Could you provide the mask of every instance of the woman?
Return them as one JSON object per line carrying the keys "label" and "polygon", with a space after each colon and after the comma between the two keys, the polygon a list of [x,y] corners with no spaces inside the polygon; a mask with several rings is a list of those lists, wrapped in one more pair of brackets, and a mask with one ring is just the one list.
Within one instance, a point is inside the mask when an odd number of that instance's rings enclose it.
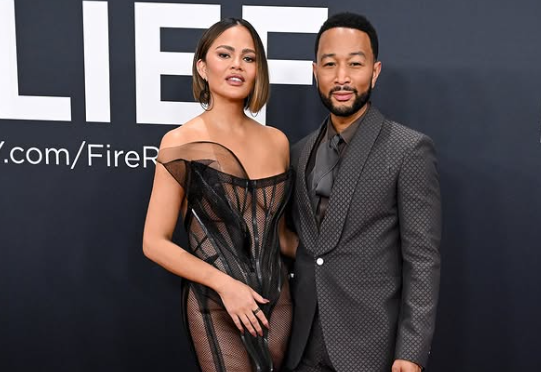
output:
{"label": "woman", "polygon": [[[164,136],[161,145],[144,233],[144,252],[147,257],[174,273],[186,279],[183,290],[185,321],[202,371],[270,371],[279,369],[286,349],[291,323],[291,304],[286,273],[280,257],[280,250],[291,256],[297,237],[285,230],[282,215],[291,188],[292,176],[289,169],[289,147],[287,138],[279,130],[261,125],[245,115],[245,109],[257,113],[268,100],[269,92],[268,68],[261,40],[252,26],[242,19],[226,19],[210,27],[199,42],[193,62],[193,96],[205,107],[205,112]],[[180,211],[190,241],[185,250],[170,241]]]}

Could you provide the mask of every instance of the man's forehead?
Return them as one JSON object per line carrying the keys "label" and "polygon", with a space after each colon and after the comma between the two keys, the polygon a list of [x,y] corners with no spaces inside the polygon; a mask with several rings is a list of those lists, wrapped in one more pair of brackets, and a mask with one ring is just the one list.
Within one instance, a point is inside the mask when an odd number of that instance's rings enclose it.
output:
{"label": "man's forehead", "polygon": [[367,58],[367,56],[365,52],[361,50],[357,50],[359,51],[354,51],[347,53],[320,53],[320,59],[330,58],[343,57],[358,57]]}
{"label": "man's forehead", "polygon": [[365,37],[369,38],[368,34],[365,32],[355,28],[343,27],[333,27],[323,32],[320,37],[320,40],[325,38],[334,37],[350,36],[350,37],[354,36],[361,37],[365,36]]}
{"label": "man's forehead", "polygon": [[318,52],[319,55],[338,54],[346,54],[359,53],[366,56],[371,53],[371,45],[370,40],[367,34],[359,30],[353,29],[341,29],[336,28],[325,31],[322,35],[319,41]]}

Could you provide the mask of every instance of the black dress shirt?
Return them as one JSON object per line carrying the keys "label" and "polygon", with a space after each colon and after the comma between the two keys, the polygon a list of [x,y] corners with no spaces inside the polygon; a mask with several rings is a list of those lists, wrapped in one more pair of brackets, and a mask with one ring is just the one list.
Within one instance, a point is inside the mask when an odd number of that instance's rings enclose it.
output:
{"label": "black dress shirt", "polygon": [[[322,129],[310,156],[307,166],[306,175],[307,187],[316,218],[317,225],[319,227],[326,213],[329,198],[325,196],[319,195],[316,192],[313,182],[314,175],[316,167],[326,166],[326,164],[316,163],[316,154],[321,146],[328,146],[328,141],[331,141],[334,136],[338,134],[329,115],[325,127]],[[347,148],[348,143],[350,143],[357,129],[361,124],[365,114],[363,115],[341,132],[340,135],[342,139],[338,144],[339,160],[341,159]],[[337,176],[340,165],[340,160],[332,172],[333,179]],[[369,110],[367,109],[365,113]]]}

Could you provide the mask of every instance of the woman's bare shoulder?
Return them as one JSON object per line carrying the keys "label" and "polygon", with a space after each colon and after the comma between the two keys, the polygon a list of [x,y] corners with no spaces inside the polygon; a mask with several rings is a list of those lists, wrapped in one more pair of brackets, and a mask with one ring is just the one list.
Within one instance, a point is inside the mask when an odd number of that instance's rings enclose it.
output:
{"label": "woman's bare shoulder", "polygon": [[278,146],[282,148],[286,147],[289,148],[289,141],[286,135],[279,129],[270,125],[264,125],[266,126],[261,126],[263,130],[265,139],[271,142],[274,147]]}
{"label": "woman's bare shoulder", "polygon": [[196,117],[182,125],[174,129],[167,132],[162,138],[160,148],[176,147],[181,146],[188,143],[200,140],[202,135],[202,129],[203,123],[201,117]]}
{"label": "woman's bare shoulder", "polygon": [[263,125],[259,124],[258,132],[257,137],[262,149],[266,149],[269,153],[269,155],[275,155],[280,154],[283,158],[285,164],[289,164],[289,141],[286,135],[280,130],[270,125]]}

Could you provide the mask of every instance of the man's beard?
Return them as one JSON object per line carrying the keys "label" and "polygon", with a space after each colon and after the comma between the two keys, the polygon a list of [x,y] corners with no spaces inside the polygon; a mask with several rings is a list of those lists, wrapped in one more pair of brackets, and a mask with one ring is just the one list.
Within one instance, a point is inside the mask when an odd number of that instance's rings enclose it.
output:
{"label": "man's beard", "polygon": [[[324,95],[318,87],[318,92],[321,100],[325,107],[333,114],[340,117],[348,117],[356,113],[369,101],[372,89],[371,81],[368,88],[366,91],[359,95],[357,90],[349,86],[338,86],[332,89],[327,96]],[[338,91],[345,91],[352,92],[355,97],[354,103],[350,106],[337,107],[333,105],[332,98],[332,94]]]}

